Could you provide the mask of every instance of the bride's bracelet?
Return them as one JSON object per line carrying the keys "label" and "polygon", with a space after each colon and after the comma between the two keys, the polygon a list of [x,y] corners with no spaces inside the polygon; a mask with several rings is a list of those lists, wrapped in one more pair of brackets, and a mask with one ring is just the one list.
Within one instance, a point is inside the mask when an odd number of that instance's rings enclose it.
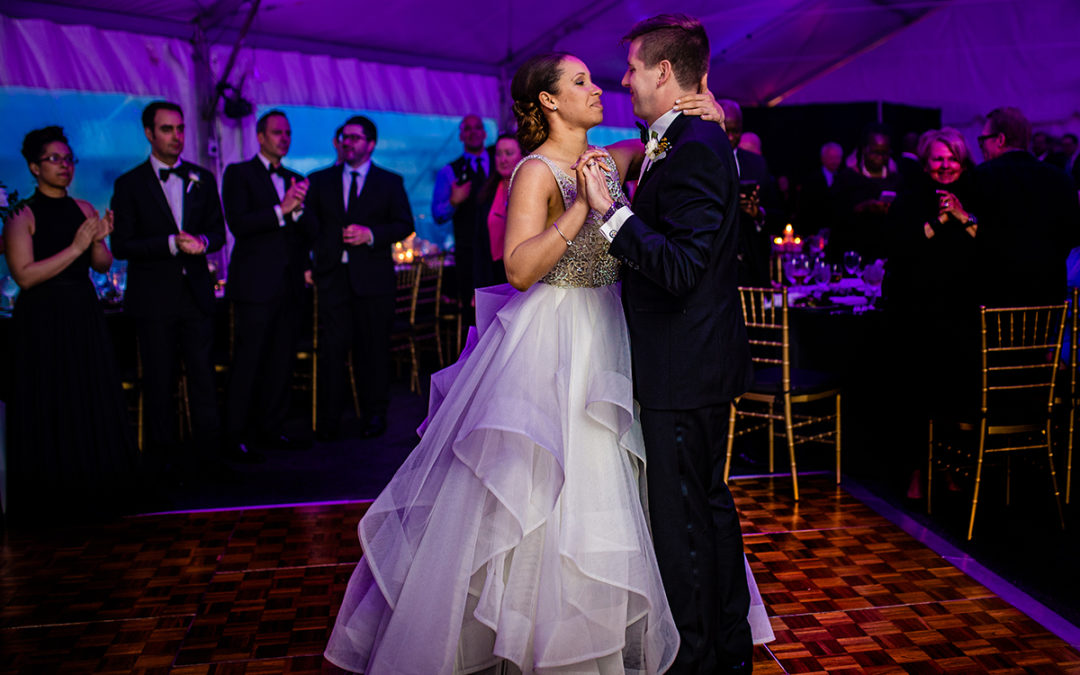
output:
{"label": "bride's bracelet", "polygon": [[562,233],[560,229],[556,219],[556,221],[553,221],[553,227],[557,232],[564,240],[567,246],[570,247],[573,245],[573,241],[569,239]]}

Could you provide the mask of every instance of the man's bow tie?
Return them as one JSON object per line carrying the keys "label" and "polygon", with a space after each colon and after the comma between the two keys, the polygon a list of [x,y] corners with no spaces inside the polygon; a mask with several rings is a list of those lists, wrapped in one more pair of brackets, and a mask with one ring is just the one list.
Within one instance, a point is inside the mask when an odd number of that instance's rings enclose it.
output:
{"label": "man's bow tie", "polygon": [[640,139],[643,144],[648,142],[649,136],[649,130],[643,123],[639,122],[635,122],[635,123],[639,130],[640,134]]}
{"label": "man's bow tie", "polygon": [[183,180],[185,178],[181,164],[173,168],[159,168],[159,177],[162,182],[167,182],[170,175],[175,175]]}
{"label": "man's bow tie", "polygon": [[268,165],[268,171],[271,175],[276,174],[280,176],[284,179],[288,178],[289,174],[288,170],[285,169],[284,166],[279,164],[278,166]]}

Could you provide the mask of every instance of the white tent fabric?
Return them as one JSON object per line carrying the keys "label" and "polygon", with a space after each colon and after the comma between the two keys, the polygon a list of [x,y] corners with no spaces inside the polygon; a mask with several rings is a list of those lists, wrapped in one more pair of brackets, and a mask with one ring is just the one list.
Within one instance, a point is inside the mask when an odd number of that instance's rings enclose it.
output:
{"label": "white tent fabric", "polygon": [[545,4],[467,0],[450,4],[411,0],[381,5],[335,0],[50,0],[6,0],[0,12],[0,85],[154,94],[178,100],[186,109],[195,109],[196,58],[191,39],[201,31],[211,43],[211,71],[218,78],[253,2],[261,3],[229,80],[249,100],[268,105],[290,104],[457,115],[472,111],[505,123],[509,106],[504,84],[516,64],[532,53],[559,48],[582,56],[605,91],[606,123],[626,127],[634,121],[628,100],[619,85],[626,58],[618,39],[636,20],[664,11],[679,11],[700,17],[709,32],[713,51],[710,87],[716,94],[750,104],[881,101],[942,108],[945,123],[964,128],[973,137],[986,111],[1001,105],[1018,105],[1038,127],[1054,133],[1080,128],[1080,1],[1064,0],[745,0],[738,3],[686,0],[675,6],[659,0],[603,0],[583,8],[578,0],[548,0]]}
{"label": "white tent fabric", "polygon": [[1041,0],[1024,4],[1005,0],[968,1],[947,3],[887,41],[798,90],[782,102],[792,104],[878,100],[941,108],[943,124],[964,129],[970,144],[981,130],[984,115],[996,106],[1018,106],[1036,126],[1053,134],[1080,132],[1080,4],[1075,0]]}
{"label": "white tent fabric", "polygon": [[[715,94],[754,104],[882,100],[943,108],[945,122],[964,125],[999,104],[1020,105],[1037,125],[1055,125],[1073,119],[1080,108],[1080,2],[1072,0],[743,0],[737,3],[685,0],[676,5],[658,0],[602,0],[586,7],[576,0],[547,0],[544,4],[469,0],[449,4],[407,0],[382,5],[338,0],[49,0],[6,0],[1,10],[4,68],[0,83],[79,88],[110,80],[130,92],[182,84],[182,71],[192,72],[190,41],[201,25],[220,69],[222,52],[230,50],[254,1],[260,4],[244,43],[251,68],[240,63],[228,79],[235,84],[244,73],[250,73],[242,94],[255,101],[456,114],[471,109],[498,120],[508,107],[500,85],[529,54],[558,48],[582,56],[607,93],[608,123],[624,127],[632,121],[627,99],[618,92],[626,55],[618,40],[636,20],[668,10],[699,16],[709,33],[713,52],[710,84]],[[71,49],[43,51],[60,34]],[[171,77],[157,78],[162,68],[174,68]],[[94,25],[100,32],[59,23]]]}

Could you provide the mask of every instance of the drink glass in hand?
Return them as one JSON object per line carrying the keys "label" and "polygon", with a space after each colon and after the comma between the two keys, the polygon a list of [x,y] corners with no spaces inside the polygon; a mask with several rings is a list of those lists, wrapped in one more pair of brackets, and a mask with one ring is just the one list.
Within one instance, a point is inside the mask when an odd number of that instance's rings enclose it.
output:
{"label": "drink glass in hand", "polygon": [[855,251],[846,251],[843,257],[844,268],[848,276],[855,276],[861,265],[861,255]]}

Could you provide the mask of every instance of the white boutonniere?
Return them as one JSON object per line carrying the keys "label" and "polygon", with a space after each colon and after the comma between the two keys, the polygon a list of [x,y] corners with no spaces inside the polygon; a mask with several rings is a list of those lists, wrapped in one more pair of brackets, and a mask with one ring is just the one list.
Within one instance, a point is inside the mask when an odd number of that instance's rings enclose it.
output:
{"label": "white boutonniere", "polygon": [[188,173],[187,180],[187,186],[186,193],[190,193],[193,188],[198,187],[200,181],[200,177],[198,173],[192,171]]}
{"label": "white boutonniere", "polygon": [[645,152],[650,162],[656,162],[665,157],[667,152],[670,147],[670,143],[666,137],[663,137],[658,139],[654,137],[649,139],[645,147]]}

